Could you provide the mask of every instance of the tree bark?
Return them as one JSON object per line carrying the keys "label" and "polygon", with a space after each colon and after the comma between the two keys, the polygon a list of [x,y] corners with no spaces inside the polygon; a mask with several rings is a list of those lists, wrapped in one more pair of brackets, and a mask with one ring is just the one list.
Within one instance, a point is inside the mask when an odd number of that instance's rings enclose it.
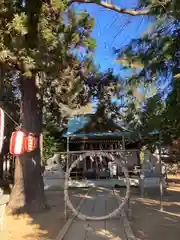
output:
{"label": "tree bark", "polygon": [[[15,176],[15,184],[12,191],[8,208],[14,212],[29,212],[42,210],[46,207],[44,189],[43,179],[42,174],[41,159],[40,148],[38,145],[34,152],[29,153],[25,153],[19,157],[16,161]],[[29,78],[22,79],[21,85],[22,99],[22,103],[23,107],[22,116],[23,130],[27,133],[33,133],[39,138],[42,131],[42,100],[38,92],[38,88],[36,82],[36,78],[35,77]]]}
{"label": "tree bark", "polygon": [[0,153],[0,180],[4,179],[3,178],[3,153]]}

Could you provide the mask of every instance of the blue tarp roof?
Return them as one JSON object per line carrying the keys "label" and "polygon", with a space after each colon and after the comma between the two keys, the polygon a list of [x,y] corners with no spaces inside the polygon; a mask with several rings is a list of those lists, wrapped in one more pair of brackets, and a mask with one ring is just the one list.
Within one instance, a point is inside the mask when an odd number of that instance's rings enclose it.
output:
{"label": "blue tarp roof", "polygon": [[111,137],[109,136],[115,137],[127,135],[125,133],[111,132],[97,133],[99,132],[91,133],[80,133],[68,134],[67,131],[64,135],[64,137],[69,137],[67,136],[76,137],[100,137],[107,136]]}
{"label": "blue tarp roof", "polygon": [[[104,132],[99,132],[81,133],[80,131],[86,127],[91,120],[91,118],[92,114],[88,114],[86,115],[76,116],[72,118],[70,118],[68,122],[67,131],[64,135],[64,137],[72,136],[77,137],[81,137],[100,136],[98,137],[105,136],[122,136],[126,134],[123,132],[127,130],[126,129],[122,127],[122,128],[124,131],[120,132],[114,132],[110,131]],[[120,127],[119,124],[116,126]]]}
{"label": "blue tarp roof", "polygon": [[153,131],[148,134],[153,135],[160,134],[160,131],[159,130],[155,130]]}
{"label": "blue tarp roof", "polygon": [[90,116],[88,115],[84,115],[86,116],[76,116],[72,118],[71,117],[68,121],[67,132],[63,135],[66,137],[70,135],[74,135],[74,134],[79,132],[82,129],[88,124],[90,120]]}
{"label": "blue tarp roof", "polygon": [[[73,117],[68,120],[68,124],[66,133],[64,133],[64,137],[72,136],[73,137],[92,137],[97,136],[101,137],[106,136],[118,137],[127,135],[132,131],[129,131],[125,128],[123,127],[121,122],[115,122],[115,124],[123,129],[120,133],[119,131],[114,132],[110,131],[104,132],[95,132],[85,133],[79,132],[83,129],[85,129],[85,128],[91,120],[91,118],[93,114],[89,114],[85,115],[82,115]],[[151,135],[155,135],[161,133],[157,130],[155,130],[149,133]]]}

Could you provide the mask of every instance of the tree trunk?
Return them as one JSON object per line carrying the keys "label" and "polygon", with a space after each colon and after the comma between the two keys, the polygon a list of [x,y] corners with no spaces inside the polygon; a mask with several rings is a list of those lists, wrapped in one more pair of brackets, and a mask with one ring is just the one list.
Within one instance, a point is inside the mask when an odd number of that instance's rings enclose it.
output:
{"label": "tree trunk", "polygon": [[[13,188],[8,206],[12,212],[20,211],[24,211],[29,212],[43,210],[46,206],[45,202],[44,187],[42,173],[41,160],[40,147],[38,146],[34,152],[29,153],[25,153],[16,160],[15,177],[15,184]],[[33,133],[39,138],[42,131],[42,101],[40,96],[38,93],[38,88],[36,84],[36,77],[32,78],[26,78],[22,80],[21,86],[22,98],[23,110],[22,116],[23,130],[27,133]]]}

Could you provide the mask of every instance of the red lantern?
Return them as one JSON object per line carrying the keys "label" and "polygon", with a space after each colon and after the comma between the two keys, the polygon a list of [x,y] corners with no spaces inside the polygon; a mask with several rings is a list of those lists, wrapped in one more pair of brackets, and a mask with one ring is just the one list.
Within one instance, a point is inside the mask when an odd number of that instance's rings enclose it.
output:
{"label": "red lantern", "polygon": [[36,137],[31,133],[29,133],[27,137],[26,135],[25,148],[26,152],[31,152],[35,150],[36,146]]}
{"label": "red lantern", "polygon": [[13,132],[11,137],[10,146],[10,153],[14,155],[14,156],[18,156],[23,154],[25,150],[25,136],[26,136],[24,132],[22,130],[18,130],[14,132]]}
{"label": "red lantern", "polygon": [[1,153],[3,145],[4,139],[4,112],[2,108],[0,108],[0,153]]}

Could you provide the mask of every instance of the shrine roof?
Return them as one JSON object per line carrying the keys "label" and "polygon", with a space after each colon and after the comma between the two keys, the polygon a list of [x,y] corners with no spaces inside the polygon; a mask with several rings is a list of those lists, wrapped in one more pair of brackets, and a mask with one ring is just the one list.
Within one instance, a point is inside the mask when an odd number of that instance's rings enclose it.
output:
{"label": "shrine roof", "polygon": [[85,114],[87,115],[83,115],[75,116],[69,119],[66,134],[65,132],[64,137],[72,136],[73,137],[106,137],[104,136],[118,137],[126,135],[128,131],[123,125],[121,122],[116,122],[111,119],[107,119],[101,118],[97,119],[94,114]]}

